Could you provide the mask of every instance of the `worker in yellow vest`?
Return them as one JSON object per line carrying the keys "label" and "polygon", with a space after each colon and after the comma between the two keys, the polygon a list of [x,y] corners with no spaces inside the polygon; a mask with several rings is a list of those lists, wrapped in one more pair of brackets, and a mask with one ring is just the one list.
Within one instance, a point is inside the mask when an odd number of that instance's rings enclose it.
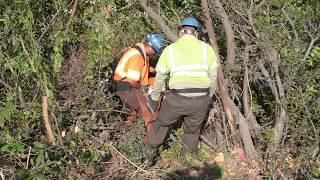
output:
{"label": "worker in yellow vest", "polygon": [[207,115],[208,107],[216,88],[217,74],[217,57],[212,47],[208,44],[197,39],[200,23],[193,17],[188,17],[182,21],[179,32],[179,39],[175,42],[165,48],[162,53],[156,66],[157,75],[156,73],[154,88],[151,94],[151,106],[156,109],[164,83],[167,79],[170,92],[161,103],[158,116],[151,124],[151,129],[147,134],[145,149],[145,155],[149,165],[153,163],[157,149],[163,142],[171,125],[175,123],[179,118],[184,118],[183,125],[184,135],[183,140],[185,149],[192,152],[197,151],[201,126]]}

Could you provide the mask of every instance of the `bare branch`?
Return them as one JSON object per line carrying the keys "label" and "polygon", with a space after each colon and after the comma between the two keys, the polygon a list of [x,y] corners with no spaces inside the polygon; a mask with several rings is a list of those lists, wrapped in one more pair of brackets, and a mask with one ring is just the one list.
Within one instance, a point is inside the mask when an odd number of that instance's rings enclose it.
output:
{"label": "bare branch", "polygon": [[156,12],[153,8],[148,6],[146,0],[139,0],[140,3],[143,8],[152,19],[156,21],[162,30],[169,39],[170,40],[173,42],[177,40],[178,38],[178,37],[177,33],[171,30],[163,19],[159,14],[155,13]]}
{"label": "bare branch", "polygon": [[250,25],[251,26],[254,33],[256,37],[257,37],[261,36],[259,35],[257,30],[256,29],[254,25],[253,18],[254,11],[253,8],[254,8],[253,4],[253,0],[251,0],[250,3],[250,7],[248,11],[247,12],[248,16],[248,20]]}
{"label": "bare branch", "polygon": [[72,10],[68,21],[66,27],[68,28],[75,14],[78,3],[78,0],[74,0],[76,1],[74,2]]}
{"label": "bare branch", "polygon": [[320,139],[316,144],[315,148],[314,149],[311,156],[312,159],[316,159],[317,155],[318,156],[320,152]]}
{"label": "bare branch", "polygon": [[255,8],[255,12],[256,11],[266,4],[266,0],[262,0]]}
{"label": "bare branch", "polygon": [[311,41],[310,42],[307,50],[302,61],[303,65],[305,63],[310,54],[312,49],[313,49],[315,43],[319,38],[320,37],[315,37],[315,38],[310,35],[311,39]]}
{"label": "bare branch", "polygon": [[287,5],[284,5],[281,9],[287,20],[287,22],[288,20],[294,32],[295,38],[297,42],[299,40],[297,30],[296,32],[295,26],[293,21],[290,17],[288,13],[286,12],[285,7]]}
{"label": "bare branch", "polygon": [[[204,19],[205,26],[208,32],[209,38],[210,43],[212,44],[215,51],[217,55],[219,54],[219,50],[218,47],[215,33],[213,29],[212,19],[211,18],[210,14],[209,5],[207,0],[201,0],[201,3],[204,15],[205,15],[205,21]],[[216,57],[219,58],[219,56]]]}
{"label": "bare branch", "polygon": [[36,70],[37,69],[35,69],[33,61],[30,56],[27,50],[26,49],[25,44],[24,46],[24,42],[21,37],[20,35],[19,38],[19,39],[21,43],[22,47],[24,51],[27,56],[27,58],[30,64],[31,68],[31,69],[35,74]]}
{"label": "bare branch", "polygon": [[13,89],[11,86],[1,79],[0,80],[0,84],[1,84],[5,87],[10,90],[14,90]]}
{"label": "bare branch", "polygon": [[268,83],[268,84],[270,87],[273,94],[276,99],[277,102],[280,103],[280,101],[278,97],[278,93],[275,85],[269,73],[264,66],[263,62],[261,59],[258,63],[258,65],[263,75]]}
{"label": "bare branch", "polygon": [[249,51],[251,47],[250,46],[246,46],[244,50],[244,59],[243,57],[244,61],[245,69],[243,83],[243,102],[244,116],[247,117],[249,112],[249,102],[248,91],[249,85],[248,72],[247,63],[249,60]]}
{"label": "bare branch", "polygon": [[41,40],[48,31],[49,29],[54,23],[58,14],[61,12],[61,7],[59,10],[58,9],[56,13],[55,13],[50,21],[48,26],[46,26],[46,27],[42,32],[38,40],[39,43]]}
{"label": "bare branch", "polygon": [[226,67],[227,69],[234,64],[235,58],[235,37],[233,29],[228,17],[228,16],[220,0],[210,0],[211,4],[213,4],[213,7],[219,16],[222,22],[224,30],[225,30],[227,41],[227,50]]}

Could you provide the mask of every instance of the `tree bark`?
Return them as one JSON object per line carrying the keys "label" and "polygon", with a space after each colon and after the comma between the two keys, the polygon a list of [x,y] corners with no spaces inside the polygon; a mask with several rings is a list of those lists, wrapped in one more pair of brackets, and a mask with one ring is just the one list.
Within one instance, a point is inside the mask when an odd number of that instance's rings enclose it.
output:
{"label": "tree bark", "polygon": [[157,22],[157,23],[160,27],[164,33],[168,38],[170,41],[175,42],[178,38],[178,37],[177,33],[173,31],[168,27],[166,23],[161,16],[162,15],[157,14],[155,10],[151,7],[148,6],[146,0],[139,0],[140,4],[150,17]]}
{"label": "tree bark", "polygon": [[228,16],[220,0],[211,0],[211,4],[213,4],[213,7],[217,14],[218,14],[223,26],[224,30],[226,34],[227,42],[227,49],[226,68],[227,70],[231,68],[232,65],[233,67],[235,60],[235,37],[233,29]]}

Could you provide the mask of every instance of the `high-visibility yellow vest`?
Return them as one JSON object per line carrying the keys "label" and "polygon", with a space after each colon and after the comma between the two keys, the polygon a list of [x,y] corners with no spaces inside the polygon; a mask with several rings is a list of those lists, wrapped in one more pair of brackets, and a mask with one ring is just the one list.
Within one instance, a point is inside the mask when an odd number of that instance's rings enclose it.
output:
{"label": "high-visibility yellow vest", "polygon": [[209,75],[209,72],[211,72],[212,68],[218,68],[217,58],[213,49],[210,45],[204,42],[199,40],[195,37],[190,35],[183,35],[179,40],[165,48],[159,59],[156,69],[157,73],[165,74],[169,75],[169,88],[173,87],[177,88],[177,84],[178,85],[182,83],[185,89],[185,84],[196,84],[202,87],[210,87],[211,83]]}

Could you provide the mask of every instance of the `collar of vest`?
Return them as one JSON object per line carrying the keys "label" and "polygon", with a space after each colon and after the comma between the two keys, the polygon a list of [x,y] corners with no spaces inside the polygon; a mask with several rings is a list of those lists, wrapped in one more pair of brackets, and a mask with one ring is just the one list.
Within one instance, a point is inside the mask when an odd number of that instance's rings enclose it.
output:
{"label": "collar of vest", "polygon": [[197,39],[195,36],[187,34],[185,34],[179,38],[181,39],[179,40],[190,39]]}

